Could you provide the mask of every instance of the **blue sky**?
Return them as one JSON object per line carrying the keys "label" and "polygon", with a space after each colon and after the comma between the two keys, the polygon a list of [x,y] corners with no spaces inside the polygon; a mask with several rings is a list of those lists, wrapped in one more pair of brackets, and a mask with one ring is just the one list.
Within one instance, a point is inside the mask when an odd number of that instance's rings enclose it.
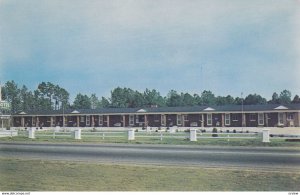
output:
{"label": "blue sky", "polygon": [[34,90],[41,81],[50,81],[67,89],[73,97],[79,92],[87,94],[95,93],[99,96],[108,97],[112,89],[116,87],[128,87],[142,91],[147,88],[159,90],[165,96],[169,90],[174,89],[179,92],[200,93],[205,89],[210,90],[217,95],[227,95],[240,96],[241,92],[245,94],[258,93],[269,99],[273,92],[280,92],[284,89],[290,90],[293,95],[300,94],[300,1],[294,0],[283,1],[279,0],[250,1],[230,0],[226,1],[220,0],[104,0],[28,0],[24,1],[12,0],[0,0],[0,79],[2,83],[14,79],[19,85],[24,84]]}

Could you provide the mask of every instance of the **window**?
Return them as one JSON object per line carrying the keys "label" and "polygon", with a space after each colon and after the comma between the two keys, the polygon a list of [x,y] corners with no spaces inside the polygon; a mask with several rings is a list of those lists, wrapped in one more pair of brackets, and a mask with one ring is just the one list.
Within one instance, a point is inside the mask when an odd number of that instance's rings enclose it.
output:
{"label": "window", "polygon": [[283,121],[284,117],[284,113],[278,113],[278,123],[279,125],[283,125],[284,123],[284,119]]}
{"label": "window", "polygon": [[177,115],[177,124],[178,126],[182,125],[182,115]]}
{"label": "window", "polygon": [[230,125],[230,114],[225,114],[225,125]]}
{"label": "window", "polygon": [[256,121],[256,115],[254,114],[250,114],[249,119],[250,117],[250,121]]}
{"label": "window", "polygon": [[80,116],[80,122],[83,122],[81,123],[85,122],[85,117],[84,116]]}
{"label": "window", "polygon": [[134,125],[134,115],[129,115],[129,125],[132,126]]}
{"label": "window", "polygon": [[293,113],[289,113],[288,116],[288,118],[286,119],[290,120],[294,120],[294,116]]}
{"label": "window", "polygon": [[263,113],[259,113],[258,116],[258,125],[264,125],[264,114]]}
{"label": "window", "polygon": [[207,125],[212,125],[212,114],[207,114]]}
{"label": "window", "polygon": [[86,126],[90,126],[90,116],[88,116],[90,115],[86,116]]}
{"label": "window", "polygon": [[160,118],[160,115],[154,115],[154,120],[155,122],[159,122]]}
{"label": "window", "polygon": [[137,114],[135,118],[136,118],[136,123],[139,123],[139,116]]}
{"label": "window", "polygon": [[231,118],[232,116],[232,121],[236,122],[237,120],[238,122],[238,114],[232,114]]}
{"label": "window", "polygon": [[103,126],[103,115],[99,115],[99,126]]}
{"label": "window", "polygon": [[184,121],[188,121],[188,115],[183,115]]}
{"label": "window", "polygon": [[161,125],[164,126],[166,125],[166,116],[165,115],[161,115]]}

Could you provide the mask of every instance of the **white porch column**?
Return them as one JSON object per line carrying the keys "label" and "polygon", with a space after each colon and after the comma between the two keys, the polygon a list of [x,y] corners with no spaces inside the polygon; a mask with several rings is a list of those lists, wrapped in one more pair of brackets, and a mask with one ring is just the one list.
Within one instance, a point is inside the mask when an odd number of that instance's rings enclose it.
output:
{"label": "white porch column", "polygon": [[107,126],[108,128],[110,124],[109,123],[109,115],[106,116],[107,122]]}

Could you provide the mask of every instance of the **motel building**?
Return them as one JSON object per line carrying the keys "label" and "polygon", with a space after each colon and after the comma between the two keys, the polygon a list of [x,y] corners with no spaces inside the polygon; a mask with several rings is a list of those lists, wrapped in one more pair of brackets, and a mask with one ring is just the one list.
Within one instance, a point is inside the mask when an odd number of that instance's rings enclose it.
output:
{"label": "motel building", "polygon": [[53,129],[57,126],[63,127],[69,129],[94,129],[99,130],[103,129],[110,130],[125,130],[129,128],[144,128],[148,126],[153,128],[162,129],[174,126],[177,126],[179,130],[184,130],[189,128],[204,129],[209,129],[215,127],[222,129],[239,128],[261,128],[265,127],[287,129],[286,127],[292,127],[300,132],[300,117],[300,104],[278,105],[268,104],[266,105],[249,105],[203,106],[181,107],[162,107],[128,108],[112,108],[90,109],[83,109],[44,111],[21,111],[12,115],[12,126],[19,129],[34,127],[38,129]]}

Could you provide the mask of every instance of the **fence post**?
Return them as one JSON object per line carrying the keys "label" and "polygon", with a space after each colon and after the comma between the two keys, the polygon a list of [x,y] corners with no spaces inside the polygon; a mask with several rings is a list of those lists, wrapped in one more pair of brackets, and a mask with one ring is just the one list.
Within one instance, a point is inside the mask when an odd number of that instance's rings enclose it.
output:
{"label": "fence post", "polygon": [[75,130],[74,133],[74,138],[78,140],[81,139],[81,129],[77,129],[79,130]]}
{"label": "fence post", "polygon": [[29,129],[28,132],[28,138],[33,139],[35,139],[35,129],[33,127]]}
{"label": "fence post", "polygon": [[146,127],[146,132],[149,133],[151,133],[151,127],[149,126]]}
{"label": "fence post", "polygon": [[197,141],[197,130],[195,129],[190,129],[190,141]]}
{"label": "fence post", "polygon": [[271,129],[263,129],[262,132],[263,137],[262,142],[266,143],[270,142],[269,134],[270,130]]}
{"label": "fence post", "polygon": [[128,129],[128,140],[135,140],[135,130],[134,129],[130,129],[129,131]]}

